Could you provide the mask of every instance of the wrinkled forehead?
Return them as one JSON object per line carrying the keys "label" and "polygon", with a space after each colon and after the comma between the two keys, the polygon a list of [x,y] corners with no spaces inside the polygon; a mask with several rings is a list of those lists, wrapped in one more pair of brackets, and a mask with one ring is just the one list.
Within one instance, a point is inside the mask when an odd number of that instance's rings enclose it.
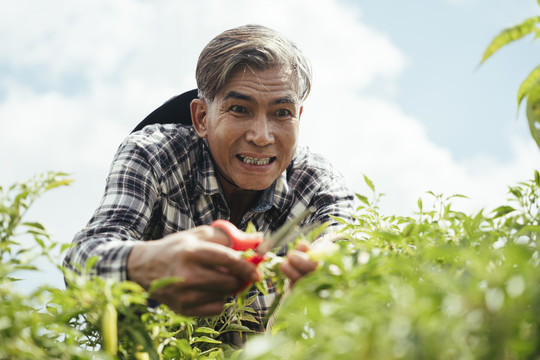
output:
{"label": "wrinkled forehead", "polygon": [[[300,103],[300,86],[298,77],[289,65],[274,65],[270,64],[263,68],[256,68],[248,64],[242,64],[235,67],[227,76],[222,88],[218,89],[217,93],[221,93],[230,86],[232,82],[236,83],[241,82],[245,79],[247,81],[255,81],[264,87],[265,84],[272,83],[286,83],[290,91],[288,97],[295,103]],[[269,78],[267,74],[272,74],[274,78]]]}

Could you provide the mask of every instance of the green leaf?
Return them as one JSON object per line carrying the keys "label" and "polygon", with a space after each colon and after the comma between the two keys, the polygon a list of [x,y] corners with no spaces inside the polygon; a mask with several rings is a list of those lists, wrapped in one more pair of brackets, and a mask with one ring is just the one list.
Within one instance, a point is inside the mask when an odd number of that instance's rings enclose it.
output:
{"label": "green leaf", "polygon": [[173,359],[180,358],[181,354],[179,349],[176,347],[172,346],[168,346],[163,350],[162,355],[164,355],[166,359]]}
{"label": "green leaf", "polygon": [[[410,234],[415,234],[418,232],[417,229],[417,225],[414,223],[410,223],[403,229],[402,234],[402,236],[406,237],[412,235]],[[412,231],[415,230],[414,232]]]}
{"label": "green leaf", "polygon": [[122,291],[130,291],[136,293],[142,293],[144,290],[141,285],[132,281],[124,281],[120,283]]}
{"label": "green leaf", "polygon": [[525,21],[520,24],[507,28],[501,31],[498,35],[493,38],[491,42],[486,49],[480,62],[481,64],[502,47],[531,33],[532,32],[539,32],[535,25],[536,23],[540,22],[540,17],[536,16],[525,20]]}
{"label": "green leaf", "polygon": [[257,231],[256,226],[251,222],[249,222],[246,228],[246,233],[256,233]]}
{"label": "green leaf", "polygon": [[375,188],[373,182],[364,174],[363,176],[366,183],[370,188],[373,192],[375,192]]}
{"label": "green leaf", "polygon": [[41,230],[45,230],[45,228],[41,223],[37,222],[24,222],[21,224],[28,227],[35,228]]}
{"label": "green leaf", "polygon": [[254,331],[245,326],[244,326],[240,324],[233,323],[228,325],[227,326],[223,331],[224,332],[233,331],[250,332],[254,332]]}
{"label": "green leaf", "polygon": [[518,91],[517,100],[518,105],[517,107],[519,112],[519,110],[520,106],[525,96],[527,96],[530,91],[535,84],[540,81],[540,65],[539,65],[529,73],[529,74],[526,78],[521,84]]}
{"label": "green leaf", "polygon": [[61,180],[60,180],[53,182],[46,187],[45,189],[46,191],[60,186],[65,186],[70,184],[75,180],[69,179],[63,179]]}
{"label": "green leaf", "polygon": [[517,198],[519,198],[518,199],[522,197],[522,192],[521,188],[517,187],[509,187],[509,192]]}
{"label": "green leaf", "polygon": [[383,239],[392,242],[397,241],[401,238],[399,235],[386,230],[381,229],[377,229],[372,232],[372,234],[375,236],[381,239]]}
{"label": "green leaf", "polygon": [[64,245],[63,243],[60,249],[60,252],[63,253],[68,249],[72,247],[73,245],[73,243],[65,243]]}
{"label": "green leaf", "polygon": [[153,281],[152,282],[148,290],[149,295],[150,294],[157,290],[170,285],[183,281],[183,278],[177,277],[166,277],[158,279],[157,279]]}
{"label": "green leaf", "polygon": [[530,233],[536,233],[540,234],[540,226],[538,225],[529,225],[521,228],[515,235],[517,237]]}
{"label": "green leaf", "polygon": [[199,337],[193,337],[191,343],[195,343],[199,342],[215,344],[221,344],[222,342],[218,340],[205,336],[203,336]]}
{"label": "green leaf", "polygon": [[527,110],[526,112],[530,130],[531,134],[533,138],[536,142],[540,149],[540,79],[532,86],[527,96]]}
{"label": "green leaf", "polygon": [[26,270],[35,271],[39,270],[37,266],[29,264],[28,265],[24,264],[26,265],[19,265],[17,266],[17,270]]}
{"label": "green leaf", "polygon": [[506,206],[501,206],[492,211],[492,213],[497,213],[494,215],[494,219],[495,218],[501,217],[512,212],[516,210],[513,207],[504,205]]}
{"label": "green leaf", "polygon": [[86,265],[86,273],[90,273],[90,272],[93,268],[97,262],[99,257],[95,256],[87,260]]}
{"label": "green leaf", "polygon": [[358,194],[355,194],[358,199],[362,202],[368,206],[370,206],[370,204],[368,198],[366,196],[356,193]]}
{"label": "green leaf", "polygon": [[252,296],[251,297],[244,300],[244,307],[241,308],[245,311],[247,310],[248,312],[251,308],[247,306],[251,305],[257,298],[258,296],[257,294]]}
{"label": "green leaf", "polygon": [[534,175],[536,185],[539,186],[540,186],[540,175],[538,171],[536,169]]}
{"label": "green leaf", "polygon": [[[256,283],[255,284],[256,287],[262,294],[267,295],[268,293],[268,288],[265,280],[263,278],[263,280]],[[246,304],[241,304],[241,306],[244,306]]]}
{"label": "green leaf", "polygon": [[193,356],[193,354],[194,352],[189,343],[186,339],[180,339],[173,342],[174,346],[175,346],[180,350],[183,355],[189,355]]}
{"label": "green leaf", "polygon": [[46,305],[46,308],[48,312],[54,316],[57,316],[58,314],[58,308],[56,306],[48,305],[50,304]]}
{"label": "green leaf", "polygon": [[243,321],[247,321],[255,323],[258,323],[254,316],[248,313],[243,313],[241,314],[240,315],[240,320]]}
{"label": "green leaf", "polygon": [[154,348],[152,341],[147,332],[141,331],[141,329],[135,329],[130,327],[126,327],[125,330],[129,333],[131,338],[132,338],[134,343],[141,345],[144,349],[141,351],[147,352],[152,360],[158,360],[160,359],[159,355]]}
{"label": "green leaf", "polygon": [[36,236],[35,235],[34,239],[38,244],[41,248],[45,248],[45,244],[43,240]]}
{"label": "green leaf", "polygon": [[446,199],[449,200],[453,198],[460,198],[469,199],[469,197],[465,195],[461,194],[454,194],[450,196]]}
{"label": "green leaf", "polygon": [[204,334],[217,335],[221,334],[219,332],[213,329],[206,327],[199,327],[195,329],[194,334]]}

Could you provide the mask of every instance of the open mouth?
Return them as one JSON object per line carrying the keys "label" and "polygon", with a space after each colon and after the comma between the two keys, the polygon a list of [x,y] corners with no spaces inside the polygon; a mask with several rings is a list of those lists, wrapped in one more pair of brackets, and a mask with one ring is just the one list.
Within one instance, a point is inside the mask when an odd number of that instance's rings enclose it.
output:
{"label": "open mouth", "polygon": [[267,165],[271,163],[276,159],[275,157],[271,157],[257,158],[239,155],[237,155],[237,158],[243,162],[247,164],[254,165]]}

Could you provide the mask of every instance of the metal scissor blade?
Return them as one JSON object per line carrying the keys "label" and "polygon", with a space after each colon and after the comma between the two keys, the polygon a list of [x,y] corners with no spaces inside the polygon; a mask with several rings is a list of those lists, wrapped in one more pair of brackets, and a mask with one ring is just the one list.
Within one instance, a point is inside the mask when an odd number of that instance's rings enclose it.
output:
{"label": "metal scissor blade", "polygon": [[268,237],[257,247],[256,251],[260,254],[264,254],[272,249],[285,244],[289,241],[291,241],[291,234],[296,237],[296,229],[298,225],[312,213],[314,212],[314,207],[308,207],[299,215],[291,220],[292,221],[287,222]]}

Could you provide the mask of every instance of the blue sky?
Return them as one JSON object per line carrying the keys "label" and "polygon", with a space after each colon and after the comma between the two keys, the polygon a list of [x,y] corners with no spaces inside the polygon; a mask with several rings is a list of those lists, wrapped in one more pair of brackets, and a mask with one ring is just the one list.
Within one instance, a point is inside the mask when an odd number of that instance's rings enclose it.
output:
{"label": "blue sky", "polygon": [[[207,42],[224,29],[248,23],[258,23],[275,28],[296,41],[313,63],[314,89],[305,106],[301,126],[301,142],[328,157],[345,176],[353,191],[369,195],[363,180],[364,173],[374,181],[377,190],[386,194],[381,206],[385,213],[409,214],[415,211],[417,200],[429,190],[449,195],[461,192],[471,198],[455,205],[467,212],[500,205],[506,197],[507,186],[532,177],[534,169],[540,169],[540,153],[529,134],[523,110],[516,119],[516,93],[522,79],[540,62],[540,43],[527,38],[506,47],[477,69],[480,58],[489,41],[502,29],[539,13],[540,7],[534,0],[416,0],[412,1],[386,0],[264,0],[198,1],[161,0],[79,1],[0,0],[0,165],[0,184],[10,184],[46,170],[70,172],[75,181],[70,187],[47,193],[29,214],[29,219],[42,221],[56,240],[66,244],[89,219],[100,200],[109,164],[119,143],[141,119],[171,96],[195,87],[194,72],[197,56]],[[44,278],[61,284],[61,278],[44,273]]]}
{"label": "blue sky", "polygon": [[408,65],[397,80],[399,91],[392,98],[409,114],[420,120],[427,128],[427,135],[439,145],[449,148],[456,159],[461,160],[475,154],[487,153],[505,161],[511,160],[509,138],[510,132],[526,138],[528,132],[522,112],[518,124],[516,118],[516,96],[518,87],[529,71],[540,63],[540,44],[532,41],[532,35],[502,49],[481,66],[477,68],[483,52],[490,40],[504,28],[539,14],[539,7],[536,1],[520,1],[498,0],[489,1],[473,0],[454,1],[428,0],[400,1],[383,0],[377,1],[358,0],[353,2],[363,9],[363,22],[387,34],[398,48],[405,53],[408,59]]}

